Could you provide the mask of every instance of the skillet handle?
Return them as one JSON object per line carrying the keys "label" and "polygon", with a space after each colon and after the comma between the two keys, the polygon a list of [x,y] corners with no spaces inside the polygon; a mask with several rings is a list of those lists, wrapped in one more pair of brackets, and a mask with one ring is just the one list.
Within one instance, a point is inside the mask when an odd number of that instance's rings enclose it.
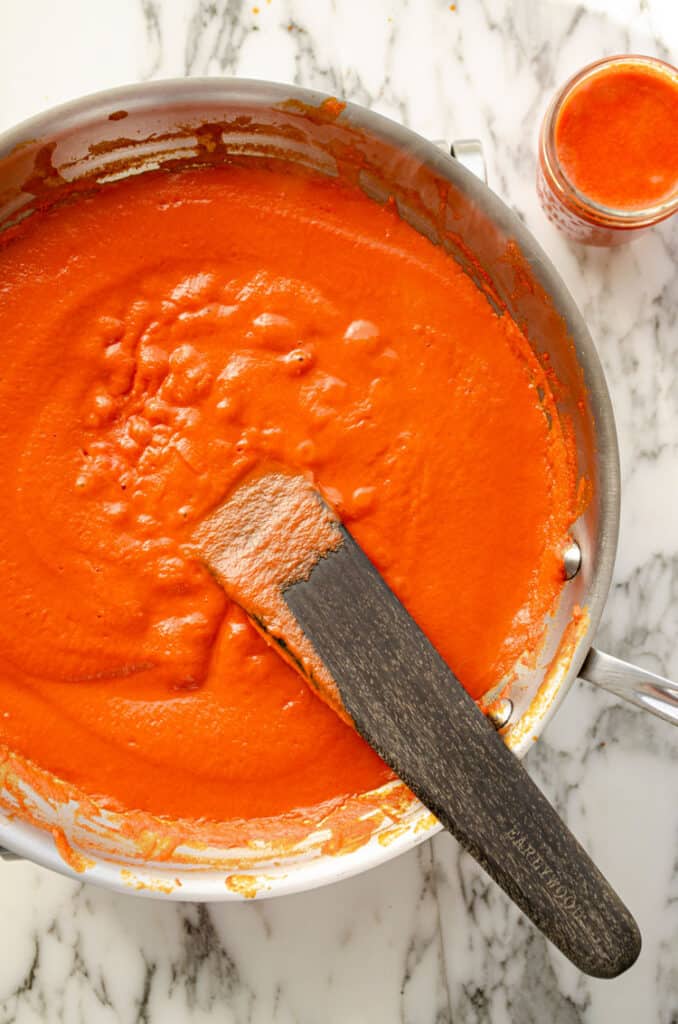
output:
{"label": "skillet handle", "polygon": [[451,143],[444,139],[434,139],[432,143],[457,160],[460,164],[486,184],[488,183],[487,168],[482,143],[479,139],[475,138],[453,140]]}
{"label": "skillet handle", "polygon": [[662,677],[592,648],[579,672],[579,677],[622,698],[640,708],[646,710],[672,724],[678,725],[678,684]]}
{"label": "skillet handle", "polygon": [[481,140],[474,138],[453,140],[449,148],[450,154],[463,166],[486,184],[488,183],[487,168]]}

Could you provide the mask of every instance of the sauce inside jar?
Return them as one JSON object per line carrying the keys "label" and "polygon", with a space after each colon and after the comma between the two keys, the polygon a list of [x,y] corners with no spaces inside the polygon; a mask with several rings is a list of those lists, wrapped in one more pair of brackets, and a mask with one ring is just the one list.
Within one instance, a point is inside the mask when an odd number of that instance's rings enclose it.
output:
{"label": "sauce inside jar", "polygon": [[555,122],[555,146],[558,160],[565,176],[579,193],[605,207],[626,211],[646,209],[670,199],[678,190],[678,72],[657,62],[634,60],[605,62],[592,74],[582,79],[565,97]]}

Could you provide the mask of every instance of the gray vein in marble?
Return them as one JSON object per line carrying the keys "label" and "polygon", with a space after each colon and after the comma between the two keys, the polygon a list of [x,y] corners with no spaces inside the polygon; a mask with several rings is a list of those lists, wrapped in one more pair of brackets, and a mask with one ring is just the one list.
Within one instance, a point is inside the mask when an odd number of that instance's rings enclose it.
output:
{"label": "gray vein in marble", "polygon": [[242,0],[199,0],[188,27],[186,46],[184,74],[189,75],[212,73],[215,63],[221,73],[236,73],[239,52],[248,34],[253,31],[258,31],[258,25],[248,24],[244,12],[249,10]]}
{"label": "gray vein in marble", "polygon": [[163,42],[162,33],[161,9],[156,0],[140,0],[145,26],[148,48],[148,63],[142,76],[144,78],[151,78],[158,72],[161,62]]}

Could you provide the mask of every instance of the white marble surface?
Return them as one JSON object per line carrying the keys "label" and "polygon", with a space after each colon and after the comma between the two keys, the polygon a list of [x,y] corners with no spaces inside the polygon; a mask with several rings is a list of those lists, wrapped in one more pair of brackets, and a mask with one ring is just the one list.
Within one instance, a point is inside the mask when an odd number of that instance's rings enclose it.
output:
{"label": "white marble surface", "polygon": [[[532,929],[446,835],[373,872],[323,891],[253,905],[179,906],[111,895],[22,864],[0,864],[0,1022],[80,1024],[195,1024],[199,1022],[335,1024],[676,1024],[678,1020],[678,733],[579,683],[527,765],[634,910],[645,938],[640,960],[628,974],[614,982],[592,981],[579,974]],[[254,0],[190,0],[0,0],[0,128],[78,94],[149,77],[234,74],[291,81],[341,95],[377,109],[432,137],[480,135],[487,146],[492,186],[514,205],[554,259],[582,308],[605,364],[618,419],[624,483],[622,538],[615,579],[599,641],[603,648],[676,678],[678,664],[678,218],[620,252],[585,251],[563,242],[539,211],[532,182],[537,124],[552,88],[581,64],[608,53],[637,50],[678,60],[678,10],[674,0],[589,0],[584,4],[530,0],[459,0],[455,11],[439,0]]]}

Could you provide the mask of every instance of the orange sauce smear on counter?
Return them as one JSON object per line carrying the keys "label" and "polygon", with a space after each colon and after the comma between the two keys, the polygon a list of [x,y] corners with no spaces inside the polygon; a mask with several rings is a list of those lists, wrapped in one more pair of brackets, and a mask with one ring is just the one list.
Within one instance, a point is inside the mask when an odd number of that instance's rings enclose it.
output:
{"label": "orange sauce smear on counter", "polygon": [[573,514],[576,490],[570,441],[554,411],[549,380],[510,316],[499,316],[453,260],[384,207],[337,181],[234,166],[145,174],[35,213],[0,238],[0,311],[3,369],[0,379],[0,556],[1,744],[114,811],[214,822],[272,818],[374,790],[394,777],[374,752],[272,651],[191,551],[196,528],[230,489],[267,460],[304,473],[318,487],[475,698],[510,674],[520,657],[535,650],[562,583],[561,552]]}
{"label": "orange sauce smear on counter", "polygon": [[639,210],[652,207],[672,197],[678,190],[678,69],[661,70],[648,64],[619,61],[602,67],[577,85],[564,102],[555,124],[555,147],[562,170],[572,185],[584,196],[605,207],[623,211]]}

